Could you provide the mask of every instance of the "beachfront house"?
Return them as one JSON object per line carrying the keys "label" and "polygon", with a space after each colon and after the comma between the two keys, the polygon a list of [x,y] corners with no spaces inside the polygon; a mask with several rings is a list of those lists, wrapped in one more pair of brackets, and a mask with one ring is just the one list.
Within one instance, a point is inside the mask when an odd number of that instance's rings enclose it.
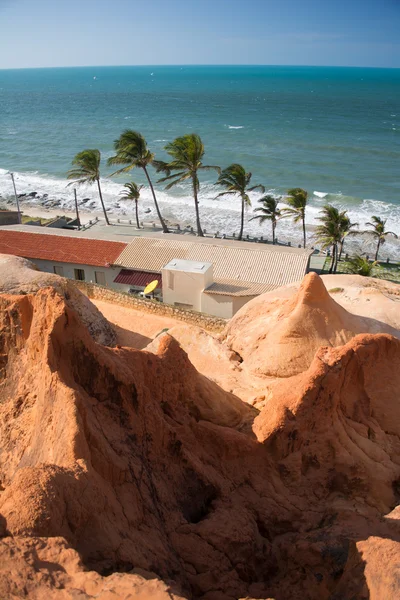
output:
{"label": "beachfront house", "polygon": [[107,232],[107,239],[84,238],[84,232],[58,230],[58,234],[40,232],[44,229],[20,225],[0,228],[0,253],[11,254],[30,259],[43,271],[57,274],[74,280],[85,281],[125,292],[142,292],[150,282],[158,280],[154,295],[168,304],[229,319],[245,304],[254,297],[284,285],[300,281],[308,270],[311,250],[285,246],[169,234],[168,236],[156,233],[134,238],[129,242],[118,241],[118,236]]}
{"label": "beachfront house", "polygon": [[[126,243],[60,235],[52,235],[26,231],[11,230],[7,229],[0,230],[0,253],[14,255],[29,259],[42,271],[56,274],[70,279],[96,283],[103,286],[115,287],[114,282],[116,271],[112,266],[114,261],[125,247]],[[27,225],[29,231],[33,229]]]}
{"label": "beachfront house", "polygon": [[[143,273],[147,273],[147,281],[157,279],[162,290],[163,301],[174,306],[190,309],[225,318],[230,318],[245,304],[254,297],[284,285],[300,281],[308,271],[312,250],[283,246],[207,238],[187,237],[171,234],[166,237],[159,234],[154,234],[144,237],[135,237],[123,250],[114,263],[122,267],[127,287]],[[122,279],[119,273],[114,281],[121,284]]]}

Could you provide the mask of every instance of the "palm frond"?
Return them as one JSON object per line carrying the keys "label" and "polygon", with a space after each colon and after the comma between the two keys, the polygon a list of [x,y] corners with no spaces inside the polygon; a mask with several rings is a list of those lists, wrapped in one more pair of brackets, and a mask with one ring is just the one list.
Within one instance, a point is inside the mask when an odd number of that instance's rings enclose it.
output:
{"label": "palm frond", "polygon": [[191,177],[191,174],[189,173],[184,173],[179,177],[170,182],[165,188],[167,190],[171,189],[174,186],[186,180]]}
{"label": "palm frond", "polygon": [[134,167],[133,165],[128,165],[110,174],[109,177],[112,177],[116,175],[120,175],[121,174],[130,172]]}
{"label": "palm frond", "polygon": [[249,221],[254,220],[259,220],[260,224],[264,223],[267,220],[272,220],[272,217],[267,215],[257,215],[255,216],[250,218]]}
{"label": "palm frond", "polygon": [[99,149],[86,149],[76,154],[72,161],[73,168],[67,172],[67,179],[74,179],[78,185],[85,183],[92,183],[100,179],[100,167],[101,155]]}
{"label": "palm frond", "polygon": [[164,161],[158,160],[153,160],[152,164],[155,169],[157,173],[162,172],[167,173],[165,174],[170,175],[171,171],[171,168],[170,168],[168,163]]}
{"label": "palm frond", "polygon": [[246,172],[243,166],[234,162],[233,164],[222,170],[216,184],[225,188],[225,191],[218,195],[218,197],[231,194],[240,196],[246,207],[247,206],[251,206],[251,201],[247,192],[255,189],[259,189],[265,191],[264,186],[258,185],[248,188],[252,175],[250,172]]}
{"label": "palm frond", "polygon": [[172,142],[169,143],[164,147],[168,154],[173,157],[178,164],[185,165],[192,168],[198,168],[201,166],[201,162],[204,155],[204,146],[200,137],[196,134],[192,133],[177,138]]}
{"label": "palm frond", "polygon": [[282,217],[280,218],[288,218],[292,217],[294,222],[296,223],[302,220],[303,215],[296,209],[290,208],[283,208],[281,209]]}
{"label": "palm frond", "polygon": [[199,168],[199,170],[214,170],[218,172],[219,173],[221,173],[221,169],[219,166],[205,165],[201,165]]}
{"label": "palm frond", "polygon": [[227,195],[235,195],[238,193],[235,191],[225,191],[220,193],[215,197],[217,198]]}
{"label": "palm frond", "polygon": [[249,188],[248,187],[248,191],[254,191],[258,189],[263,193],[265,193],[265,186],[261,185],[263,184],[260,184],[253,186]]}
{"label": "palm frond", "polygon": [[158,179],[157,183],[163,183],[172,179],[178,178],[182,176],[187,172],[183,171],[179,173],[175,173],[162,178]]}
{"label": "palm frond", "polygon": [[145,138],[137,131],[126,129],[122,133],[118,139],[114,141],[114,148],[116,152],[116,155],[108,159],[107,164],[112,165],[122,164],[129,165],[131,169],[138,167],[144,168],[154,160],[154,155],[148,150]]}
{"label": "palm frond", "polygon": [[125,189],[120,192],[121,196],[126,199],[138,201],[143,185],[139,185],[139,186],[134,182],[129,182],[124,184]]}

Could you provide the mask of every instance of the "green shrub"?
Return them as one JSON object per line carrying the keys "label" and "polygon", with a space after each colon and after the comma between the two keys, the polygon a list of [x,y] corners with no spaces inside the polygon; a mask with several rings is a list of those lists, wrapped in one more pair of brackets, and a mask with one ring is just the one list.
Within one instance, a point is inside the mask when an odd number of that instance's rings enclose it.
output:
{"label": "green shrub", "polygon": [[345,272],[352,274],[357,274],[357,275],[373,277],[377,275],[377,270],[380,268],[377,261],[371,262],[365,258],[359,255],[358,255],[348,260],[345,264]]}

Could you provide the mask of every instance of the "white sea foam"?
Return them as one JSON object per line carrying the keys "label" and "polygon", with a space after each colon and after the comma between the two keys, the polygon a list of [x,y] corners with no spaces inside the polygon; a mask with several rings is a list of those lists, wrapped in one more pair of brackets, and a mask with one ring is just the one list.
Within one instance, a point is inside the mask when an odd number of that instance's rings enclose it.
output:
{"label": "white sea foam", "polygon": [[[320,194],[330,202],[341,209],[346,209],[351,220],[358,223],[360,230],[364,230],[372,215],[378,215],[388,220],[388,228],[400,236],[400,206],[372,199],[360,200],[338,193],[314,192],[315,198],[311,197],[306,214],[310,237],[319,220],[321,204],[318,199]],[[15,180],[18,194],[27,194],[37,192],[37,198],[21,197],[21,209],[28,215],[30,206],[42,206],[62,212],[74,210],[74,202],[73,185],[67,187],[68,180],[43,175],[36,172],[19,173],[15,172]],[[202,184],[200,191],[200,211],[203,227],[209,232],[231,234],[239,231],[241,205],[239,198],[228,196],[215,199],[220,190],[211,182]],[[161,189],[156,190],[158,200],[163,214],[172,223],[195,226],[195,216],[190,184],[185,183],[167,192]],[[101,182],[106,209],[115,217],[128,215],[133,217],[134,209],[132,204],[121,197],[122,184],[105,177]],[[249,194],[253,205],[247,209],[245,225],[245,235],[271,237],[270,225],[266,223],[260,226],[257,220],[250,221],[260,195],[257,191]],[[80,210],[84,212],[101,212],[101,206],[95,186],[85,185],[77,187]],[[297,244],[301,242],[301,227],[294,225],[291,219],[283,219],[278,222],[277,232],[278,238]],[[152,197],[149,188],[143,187],[140,204],[140,219],[148,221],[157,220]],[[0,169],[0,195],[13,201],[13,191],[11,179],[6,169]],[[399,243],[388,237],[383,255],[400,257]],[[371,235],[371,239],[364,238],[360,250],[372,253],[374,242]],[[282,196],[272,189],[266,192],[277,197]],[[349,239],[346,244],[351,245],[356,243]],[[151,213],[144,213],[149,208]]]}
{"label": "white sea foam", "polygon": [[316,191],[314,191],[313,194],[314,196],[319,198],[321,199],[325,198],[328,194],[328,193]]}
{"label": "white sea foam", "polygon": [[228,128],[231,129],[242,129],[245,127],[243,126],[238,126],[228,125]]}

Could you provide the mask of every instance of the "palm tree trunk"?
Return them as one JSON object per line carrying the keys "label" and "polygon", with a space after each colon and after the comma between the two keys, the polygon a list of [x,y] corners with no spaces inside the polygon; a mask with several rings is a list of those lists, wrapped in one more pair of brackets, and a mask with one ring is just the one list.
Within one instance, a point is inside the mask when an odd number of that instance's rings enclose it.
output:
{"label": "palm tree trunk", "polygon": [[342,256],[344,243],[344,237],[340,242],[340,249],[338,259],[338,261],[340,261]]}
{"label": "palm tree trunk", "polygon": [[140,227],[138,215],[138,203],[136,199],[135,204],[135,208],[136,218],[137,228],[140,229]]}
{"label": "palm tree trunk", "polygon": [[240,230],[238,238],[238,240],[242,240],[243,235],[244,223],[244,218],[245,202],[244,198],[242,198],[241,217],[241,221]]}
{"label": "palm tree trunk", "polygon": [[305,224],[305,220],[304,215],[302,219],[303,231],[303,246],[305,249],[306,245],[306,233]]}
{"label": "palm tree trunk", "polygon": [[339,252],[338,251],[338,246],[336,242],[335,247],[335,256],[334,267],[334,271],[332,272],[336,273],[337,272],[338,260],[338,256]]}
{"label": "palm tree trunk", "polygon": [[201,225],[200,220],[197,191],[197,186],[196,177],[192,175],[193,191],[194,199],[195,203],[196,217],[196,222],[197,232],[198,236],[203,237],[204,237],[204,234]]}
{"label": "palm tree trunk", "polygon": [[274,246],[275,243],[275,235],[276,223],[273,219],[272,222],[272,240]]}
{"label": "palm tree trunk", "polygon": [[101,188],[99,179],[97,179],[97,180],[99,195],[102,207],[104,213],[105,219],[107,225],[110,225],[109,219],[108,218],[103,200]]}
{"label": "palm tree trunk", "polygon": [[335,244],[333,244],[332,249],[332,254],[331,263],[329,271],[329,274],[332,274],[334,269],[335,261],[335,254],[336,248]]}
{"label": "palm tree trunk", "polygon": [[169,233],[169,231],[163,218],[160,211],[158,204],[153,186],[151,181],[146,167],[142,167],[146,175],[152,194],[158,217],[164,233]]}
{"label": "palm tree trunk", "polygon": [[378,256],[381,243],[381,239],[379,236],[378,241],[375,257],[375,261],[378,261]]}

